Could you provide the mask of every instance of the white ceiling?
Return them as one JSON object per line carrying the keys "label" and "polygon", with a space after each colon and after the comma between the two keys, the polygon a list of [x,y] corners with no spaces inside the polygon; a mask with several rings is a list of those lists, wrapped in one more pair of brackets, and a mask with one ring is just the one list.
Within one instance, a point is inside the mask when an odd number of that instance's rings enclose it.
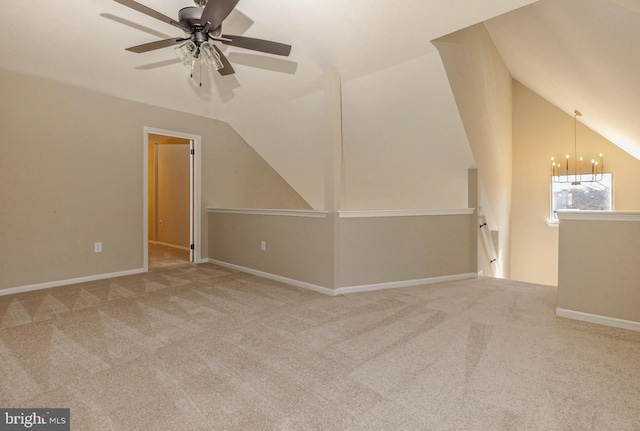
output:
{"label": "white ceiling", "polygon": [[[324,72],[339,71],[346,80],[414,59],[433,49],[430,40],[528,4],[533,0],[366,0],[241,0],[236,9],[223,24],[223,32],[290,43],[294,47],[289,59],[225,46],[224,50],[236,70],[236,75],[205,77],[202,88],[189,78],[189,71],[178,63],[171,47],[139,55],[125,51],[127,47],[183,34],[178,29],[110,0],[3,0],[0,19],[0,68],[59,81],[128,99],[228,121],[254,110],[261,110],[321,90]],[[180,8],[194,5],[193,0],[139,0],[144,4],[170,17],[176,17]]]}
{"label": "white ceiling", "polygon": [[579,120],[640,160],[640,40],[640,0],[541,0],[530,5],[490,20],[485,23],[513,78],[519,81],[572,116],[575,108],[584,114]]}
{"label": "white ceiling", "polygon": [[[640,78],[640,0],[398,0],[391,2],[384,0],[242,0],[223,25],[223,32],[267,39],[292,44],[292,56],[285,58],[223,46],[236,71],[232,76],[206,75],[200,88],[189,76],[188,70],[178,63],[170,47],[141,55],[127,52],[124,48],[182,34],[178,29],[109,0],[4,0],[0,17],[0,68],[54,80],[128,99],[227,121],[322,90],[324,72],[337,71],[348,80],[415,59],[435,49],[428,41],[482,21],[486,24],[513,77],[570,114],[577,108],[583,113],[583,122],[640,159]],[[139,0],[143,4],[174,18],[180,8],[193,5],[193,0]]]}

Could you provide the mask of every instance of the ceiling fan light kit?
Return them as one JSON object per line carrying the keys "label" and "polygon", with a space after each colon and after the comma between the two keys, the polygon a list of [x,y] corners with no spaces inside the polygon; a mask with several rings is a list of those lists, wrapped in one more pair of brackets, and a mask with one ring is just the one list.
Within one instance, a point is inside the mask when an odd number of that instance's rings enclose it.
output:
{"label": "ceiling fan light kit", "polygon": [[191,40],[187,40],[173,49],[178,59],[180,59],[185,66],[191,67],[190,60],[194,57],[198,50],[197,46]]}
{"label": "ceiling fan light kit", "polygon": [[215,50],[213,46],[210,42],[204,42],[200,47],[200,56],[201,60],[204,64],[208,66],[209,70],[213,72],[222,69],[224,66],[221,61],[220,56]]}
{"label": "ceiling fan light kit", "polygon": [[114,0],[116,2],[181,29],[187,36],[156,41],[128,48],[125,50],[136,53],[143,53],[158,49],[176,45],[174,52],[184,65],[191,70],[191,77],[193,77],[193,69],[204,64],[212,72],[217,71],[223,76],[235,73],[228,59],[213,42],[220,42],[226,45],[282,56],[289,56],[292,46],[277,42],[247,37],[222,34],[222,23],[233,10],[240,0],[193,0],[197,6],[185,7],[178,12],[178,21],[156,11],[133,0]]}

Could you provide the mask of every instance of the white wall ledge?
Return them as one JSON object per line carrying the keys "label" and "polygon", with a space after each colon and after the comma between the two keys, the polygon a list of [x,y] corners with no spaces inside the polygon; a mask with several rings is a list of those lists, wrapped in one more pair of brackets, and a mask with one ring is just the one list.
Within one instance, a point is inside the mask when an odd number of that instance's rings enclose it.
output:
{"label": "white wall ledge", "polygon": [[579,221],[640,221],[640,212],[632,211],[574,211],[568,210],[562,211],[563,210],[556,212],[560,221],[566,220]]}
{"label": "white wall ledge", "polygon": [[339,218],[360,218],[383,217],[395,217],[418,216],[431,216],[454,215],[471,215],[475,213],[475,208],[468,208],[464,209],[414,209],[392,210],[369,210],[347,211],[338,211]]}
{"label": "white wall ledge", "polygon": [[278,216],[300,217],[313,218],[326,218],[328,213],[327,211],[311,210],[285,209],[245,209],[223,208],[206,208],[207,213],[234,214],[255,215]]}
{"label": "white wall ledge", "polygon": [[[346,211],[338,211],[339,218],[362,218],[385,217],[427,216],[458,215],[471,215],[475,213],[475,208],[468,208],[464,209],[413,209],[391,210],[368,210]],[[317,210],[275,209],[252,209],[230,208],[206,208],[207,213],[236,214],[278,216],[305,217],[314,218],[326,218],[329,211]]]}

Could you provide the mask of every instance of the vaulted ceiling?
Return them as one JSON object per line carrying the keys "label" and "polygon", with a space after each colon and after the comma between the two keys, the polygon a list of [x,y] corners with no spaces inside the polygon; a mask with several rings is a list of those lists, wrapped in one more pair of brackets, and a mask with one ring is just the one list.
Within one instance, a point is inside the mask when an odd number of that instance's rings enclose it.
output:
{"label": "vaulted ceiling", "polygon": [[636,0],[542,0],[528,6],[489,20],[485,23],[513,78],[519,81],[570,115],[577,109],[584,115],[579,120],[640,160],[640,41],[640,2]]}
{"label": "vaulted ceiling", "polygon": [[[348,80],[412,60],[434,50],[431,40],[479,22],[485,22],[513,77],[569,113],[580,108],[585,123],[640,159],[640,122],[636,121],[640,100],[640,10],[637,0],[401,0],[393,2],[378,0],[269,0],[242,0],[223,24],[224,32],[284,42],[293,45],[292,56],[285,58],[225,46],[221,47],[237,72],[231,76],[205,75],[201,88],[175,57],[171,47],[143,54],[128,53],[124,48],[152,41],[182,35],[179,29],[109,0],[9,0],[3,2],[0,18],[0,68],[82,87],[123,98],[228,121],[252,111],[262,110],[321,90],[324,72],[337,71]],[[168,16],[176,17],[179,9],[194,4],[192,0],[139,0],[144,4]]]}
{"label": "vaulted ceiling", "polygon": [[[433,49],[430,40],[528,4],[533,0],[400,0],[393,2],[378,0],[269,0],[241,0],[234,11],[223,24],[223,32],[283,42],[293,46],[291,57],[285,58],[221,45],[237,73],[226,77],[215,74],[204,78],[202,87],[189,77],[189,71],[179,63],[171,47],[138,55],[124,50],[128,47],[161,39],[184,36],[179,29],[110,0],[8,0],[3,2],[0,17],[0,68],[42,77],[133,100],[228,121],[252,110],[261,110],[322,89],[323,75],[326,71],[339,71],[346,80],[414,59]],[[143,4],[175,19],[180,8],[194,5],[193,0],[137,0]]]}

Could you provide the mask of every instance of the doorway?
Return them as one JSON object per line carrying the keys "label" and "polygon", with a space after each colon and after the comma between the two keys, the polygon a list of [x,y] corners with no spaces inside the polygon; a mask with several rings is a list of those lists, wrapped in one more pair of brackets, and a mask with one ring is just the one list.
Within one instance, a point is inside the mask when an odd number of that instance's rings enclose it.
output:
{"label": "doorway", "polygon": [[144,128],[144,176],[143,255],[145,269],[181,264],[200,261],[200,168],[199,163],[200,137],[178,132],[149,128]]}

